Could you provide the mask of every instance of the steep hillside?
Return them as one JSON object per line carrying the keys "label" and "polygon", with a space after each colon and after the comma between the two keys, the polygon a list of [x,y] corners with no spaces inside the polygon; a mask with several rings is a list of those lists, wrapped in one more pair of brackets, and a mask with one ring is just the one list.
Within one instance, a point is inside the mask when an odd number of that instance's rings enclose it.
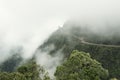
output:
{"label": "steep hillside", "polygon": [[[36,55],[40,53],[36,53],[38,51],[42,52],[46,52],[52,56],[56,56],[55,54],[59,52],[59,50],[61,54],[65,56],[64,57],[63,59],[65,59],[70,56],[70,54],[73,50],[77,50],[86,52],[90,53],[90,54],[93,59],[95,59],[101,63],[103,67],[109,70],[110,78],[116,77],[116,78],[120,79],[120,37],[119,33],[114,31],[115,32],[110,33],[109,35],[104,32],[101,31],[101,33],[96,31],[93,31],[86,27],[82,27],[78,25],[72,24],[66,24],[62,27],[61,27],[53,33],[51,35],[36,51],[35,54]],[[15,68],[19,65],[22,60],[21,56],[18,54],[16,54],[6,60],[4,63],[0,64],[0,71],[5,71],[10,72],[14,71]],[[21,53],[19,50],[17,53]],[[52,59],[52,58],[53,57],[49,58]],[[51,67],[51,66],[52,65],[48,66]],[[58,57],[60,56],[59,54]]]}
{"label": "steep hillside", "polygon": [[16,47],[18,48],[15,48],[11,50],[10,50],[9,54],[11,54],[4,62],[0,63],[0,73],[2,70],[2,72],[6,71],[7,72],[11,72],[15,71],[15,70],[23,60],[22,56],[20,55],[24,52],[21,51],[23,51],[21,47]]}
{"label": "steep hillside", "polygon": [[50,45],[54,45],[55,47],[49,53],[49,54],[54,55],[58,50],[62,49],[62,53],[66,56],[64,56],[65,58],[69,56],[72,51],[73,50],[77,49],[77,50],[91,53],[93,53],[89,55],[93,56],[91,57],[97,60],[102,63],[103,67],[104,67],[109,70],[110,76],[111,77],[116,77],[120,79],[120,45],[120,36],[118,36],[112,33],[111,35],[100,35],[91,31],[85,27],[81,27],[76,25],[69,25],[65,24],[62,28],[60,28],[51,35],[44,43],[44,44],[39,47],[38,50],[41,50],[43,52],[47,51],[47,50]]}
{"label": "steep hillside", "polygon": [[0,71],[4,72],[2,71],[11,72],[15,71],[16,67],[19,67],[17,66],[21,63],[19,62],[22,62],[22,57],[18,54],[14,54],[13,56],[7,59],[7,60],[0,64]]}

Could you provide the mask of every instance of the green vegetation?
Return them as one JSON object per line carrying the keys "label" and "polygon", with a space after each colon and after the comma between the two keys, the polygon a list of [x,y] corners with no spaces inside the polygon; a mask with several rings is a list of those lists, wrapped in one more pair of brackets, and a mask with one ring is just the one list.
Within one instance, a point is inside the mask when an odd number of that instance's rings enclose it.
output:
{"label": "green vegetation", "polygon": [[0,80],[50,80],[50,78],[43,68],[43,67],[37,65],[36,62],[32,61],[29,61],[29,62],[19,67],[16,72],[10,72],[12,73],[8,72],[0,72]]}
{"label": "green vegetation", "polygon": [[112,48],[108,47],[104,47],[89,45],[81,44],[81,47],[80,45],[76,45],[76,47],[75,48],[81,51],[88,52],[89,52],[92,57],[93,58],[100,62],[101,64],[102,62],[102,66],[107,69],[109,70],[109,74],[111,78],[114,77],[118,78],[119,80],[120,78],[120,66],[119,68],[120,64],[120,57],[119,59],[120,55],[120,48],[114,48],[110,47]]}
{"label": "green vegetation", "polygon": [[[43,43],[44,44],[37,49],[44,52],[49,52],[48,54],[53,55],[60,50],[65,55],[63,61],[66,60],[62,65],[57,67],[57,71],[55,73],[56,79],[58,79],[62,78],[66,80],[70,79],[71,78],[73,80],[78,80],[73,78],[78,75],[81,74],[78,79],[80,78],[89,80],[102,80],[106,79],[107,75],[107,71],[105,70],[106,68],[109,72],[109,79],[114,80],[120,79],[120,47],[111,47],[95,45],[91,45],[83,43],[80,40],[80,38],[84,38],[85,41],[93,43],[111,45],[119,45],[120,43],[120,36],[115,34],[111,34],[111,36],[101,35],[95,34],[84,28],[76,27],[73,25],[75,27],[70,27],[65,25],[65,27],[63,27],[54,32],[48,39],[48,40]],[[18,77],[17,79],[17,80],[21,79],[23,80],[25,79],[29,80],[33,79],[44,80],[50,80],[48,73],[45,72],[41,66],[37,66],[37,64],[33,62],[31,64],[31,61],[24,65],[23,65],[16,70],[18,71],[15,71],[16,67],[18,67],[18,65],[22,60],[22,58],[20,57],[12,56],[14,57],[10,58],[2,64],[0,64],[0,80],[10,80],[15,79],[17,78],[14,78],[15,76]],[[81,68],[82,72],[82,74],[74,71],[79,65],[80,67],[84,64],[85,64],[84,67]],[[78,57],[83,56],[87,61],[91,63],[89,69],[86,65],[87,63],[83,61],[85,60]],[[49,48],[52,44],[54,47],[50,52],[48,50],[48,46]],[[74,52],[71,54],[70,53],[74,50],[75,50],[84,51],[82,52]],[[78,66],[74,68],[74,65]],[[71,56],[73,57],[71,59],[70,55]],[[91,76],[95,76],[94,78]],[[88,54],[89,52],[90,54],[90,55]],[[77,58],[73,58],[75,57],[77,57]],[[34,68],[34,69],[32,68],[33,66]],[[72,68],[73,70],[73,71],[71,70]],[[61,71],[64,70],[64,72]],[[103,72],[100,71],[104,70],[103,71]],[[97,72],[98,70],[99,74]],[[67,73],[70,72],[70,74]],[[38,75],[39,73],[40,75],[40,76]],[[96,67],[95,69],[93,68]],[[11,72],[14,71],[16,72]],[[89,73],[86,72],[88,71]],[[74,72],[76,73],[71,73]],[[62,75],[60,74],[63,73]],[[91,54],[91,58],[90,56]],[[73,56],[74,54],[74,57]],[[77,64],[78,63],[80,64]],[[4,72],[5,71],[7,72]],[[95,72],[92,72],[93,71]],[[66,75],[68,76],[65,76]],[[90,79],[87,79],[88,78]]]}
{"label": "green vegetation", "polygon": [[0,71],[12,72],[16,70],[14,69],[19,65],[22,60],[22,56],[21,58],[20,54],[16,54],[12,55],[12,57],[8,58],[6,61],[1,64],[0,65]]}
{"label": "green vegetation", "polygon": [[11,73],[3,72],[1,73],[0,74],[0,80],[27,80],[24,75],[17,72]]}
{"label": "green vegetation", "polygon": [[[109,75],[107,70],[103,68],[99,62],[91,58],[89,53],[81,52],[80,52],[76,50],[74,50],[69,57],[62,65],[57,67],[57,69],[55,73],[56,80],[107,80]],[[18,69],[14,72],[0,72],[0,80],[51,80],[50,77],[49,78],[47,71],[46,73],[42,66],[37,65],[35,61],[31,60],[28,61],[28,62],[17,68]]]}
{"label": "green vegetation", "polygon": [[99,62],[95,60],[90,57],[89,53],[81,52],[79,52],[75,50],[76,51],[73,51],[69,58],[60,66],[58,66],[56,72],[55,71],[56,80],[107,80],[108,76],[108,71],[102,67],[100,63]]}
{"label": "green vegetation", "polygon": [[[112,38],[114,37],[118,37],[113,35],[115,34],[113,34],[110,36],[102,35],[104,36],[96,34],[95,34],[86,29],[83,29],[79,27],[75,27],[73,24],[74,27],[67,26],[67,27],[66,29],[66,24],[65,26],[59,29],[51,35],[48,39],[40,48],[42,50],[43,50],[48,46],[51,44],[52,44],[56,47],[50,52],[50,54],[54,54],[60,49],[62,49],[62,51],[65,56],[65,58],[68,58],[69,57],[71,52],[74,50],[84,51],[85,52],[90,53],[91,57],[95,59],[101,63],[104,68],[108,69],[110,77],[111,78],[117,77],[115,78],[120,79],[120,47],[111,47],[95,45],[90,45],[82,43],[81,42],[79,39],[81,37],[82,37],[86,40],[85,41],[101,44],[106,44],[113,45],[111,44],[115,45],[119,45],[120,38],[119,37],[117,38]],[[74,37],[75,36],[77,37]]]}

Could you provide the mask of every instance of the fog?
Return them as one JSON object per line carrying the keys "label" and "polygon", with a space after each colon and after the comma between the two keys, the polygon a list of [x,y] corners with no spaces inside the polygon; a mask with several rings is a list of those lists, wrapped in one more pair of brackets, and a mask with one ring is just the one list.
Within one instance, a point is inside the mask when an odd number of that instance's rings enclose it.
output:
{"label": "fog", "polygon": [[[57,29],[58,29],[58,27],[63,25],[67,20],[71,20],[81,24],[82,25],[86,25],[91,29],[94,31],[101,29],[101,31],[107,30],[108,27],[113,26],[110,28],[114,29],[116,25],[117,26],[116,29],[119,30],[120,12],[120,1],[118,0],[0,0],[0,56],[3,58],[0,58],[0,62],[2,62],[6,59],[11,55],[10,51],[15,48],[15,49],[18,47],[22,47],[23,51],[22,57],[26,59],[32,57],[32,56],[38,47],[48,38],[51,33]],[[47,57],[44,56],[42,56],[46,58],[41,60],[40,58],[40,61],[38,60],[40,63],[47,63],[46,61]],[[51,59],[54,60],[56,60],[56,58]],[[106,25],[111,25],[107,27],[106,26]],[[90,24],[90,28],[89,26]]]}
{"label": "fog", "polygon": [[57,66],[60,65],[63,60],[64,54],[62,54],[62,49],[59,50],[55,53],[57,54],[51,55],[48,53],[53,50],[54,50],[55,46],[53,45],[49,45],[47,49],[49,50],[45,51],[41,51],[39,49],[36,53],[36,58],[37,64],[38,64],[44,67],[44,69],[48,72],[50,77],[53,78],[54,78],[54,73],[56,69]]}

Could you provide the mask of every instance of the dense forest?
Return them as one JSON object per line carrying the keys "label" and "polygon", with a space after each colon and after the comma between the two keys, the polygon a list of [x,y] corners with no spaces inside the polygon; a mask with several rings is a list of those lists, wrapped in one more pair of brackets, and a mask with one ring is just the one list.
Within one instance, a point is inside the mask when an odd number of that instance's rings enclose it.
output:
{"label": "dense forest", "polygon": [[[61,53],[62,55],[63,53],[64,57],[60,65],[58,65],[54,74],[54,80],[111,80],[109,79],[114,80],[120,79],[120,46],[119,48],[120,42],[120,38],[117,34],[116,36],[117,33],[109,35],[98,35],[98,34],[91,31],[85,27],[81,27],[77,25],[70,25],[66,24],[62,27],[61,27],[53,33],[51,35],[42,45],[38,47],[36,51],[46,52],[48,51],[48,47],[52,45],[55,47],[47,53],[53,56],[60,50],[62,50]],[[42,66],[38,66],[35,60],[37,54],[39,54],[40,53],[35,53],[33,57],[25,63],[21,63],[22,61],[22,57],[17,54],[12,56],[12,57],[7,60],[0,65],[0,80],[51,80],[49,76],[49,74],[47,71],[46,72]]]}
{"label": "dense forest", "polygon": [[[81,52],[80,52],[76,50],[75,49],[67,59],[66,59],[62,65],[58,66],[54,75],[55,75],[55,80],[107,80],[109,75],[109,74],[108,70],[103,68],[101,64],[97,61],[91,58],[89,53]],[[35,61],[33,59],[31,60],[30,60],[26,63],[21,66],[18,67],[15,72],[0,72],[0,80],[51,80],[47,73],[42,66],[37,65]]]}
{"label": "dense forest", "polygon": [[[113,34],[113,33],[109,35],[100,35],[91,31],[87,28],[86,27],[82,27],[74,25],[69,25],[65,24],[62,28],[60,28],[50,36],[50,37],[43,45],[38,48],[39,49],[43,50],[43,52],[44,52],[47,46],[53,44],[54,44],[55,48],[56,49],[54,49],[48,53],[51,54],[51,55],[56,53],[59,49],[62,49],[62,51],[65,56],[65,58],[70,56],[70,54],[73,50],[77,50],[86,52],[90,53],[91,57],[94,59],[95,59],[101,63],[104,68],[108,69],[110,77],[113,78],[111,77],[115,77],[119,79],[120,79],[120,48],[119,44],[120,38],[117,33]],[[93,44],[84,43],[83,44],[81,40],[80,39],[80,38],[84,38],[85,41],[91,43]],[[93,45],[96,44],[98,45]],[[114,38],[115,37],[117,38]]]}

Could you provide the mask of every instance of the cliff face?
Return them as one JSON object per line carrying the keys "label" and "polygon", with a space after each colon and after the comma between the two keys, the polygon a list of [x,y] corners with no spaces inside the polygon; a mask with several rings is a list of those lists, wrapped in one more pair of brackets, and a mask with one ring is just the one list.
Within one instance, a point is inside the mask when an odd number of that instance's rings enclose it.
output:
{"label": "cliff face", "polygon": [[51,45],[54,45],[54,49],[52,49],[49,53],[49,54],[54,55],[58,50],[62,49],[62,53],[63,53],[65,58],[69,56],[69,52],[70,54],[73,50],[77,50],[76,49],[80,51],[89,52],[91,54],[92,58],[96,59],[97,60],[102,63],[103,67],[109,70],[110,76],[112,77],[116,77],[120,79],[120,46],[119,45],[120,41],[119,43],[120,39],[118,35],[118,37],[114,34],[113,34],[110,36],[102,35],[104,36],[100,35],[99,35],[91,31],[85,27],[81,27],[76,25],[65,25],[61,28],[60,28],[51,35],[48,39],[48,40],[45,41],[43,45],[42,45],[38,48],[38,52],[40,50],[44,52],[45,51],[47,51],[47,47]]}

